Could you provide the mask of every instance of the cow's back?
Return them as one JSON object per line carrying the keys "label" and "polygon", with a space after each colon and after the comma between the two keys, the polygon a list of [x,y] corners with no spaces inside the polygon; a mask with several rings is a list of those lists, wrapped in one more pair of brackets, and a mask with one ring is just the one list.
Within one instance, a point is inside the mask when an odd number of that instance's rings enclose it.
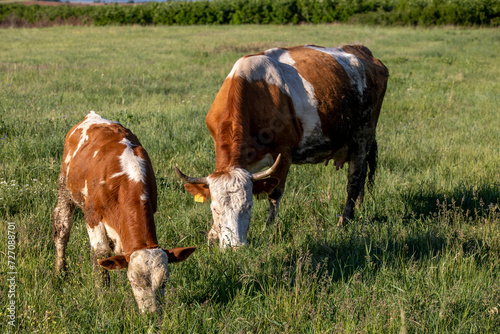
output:
{"label": "cow's back", "polygon": [[[301,78],[313,87],[308,91],[311,104],[314,108],[310,108],[303,112],[296,109],[297,116],[302,119],[302,123],[314,121],[316,127],[321,126],[323,140],[318,133],[312,132],[309,140],[312,151],[322,150],[322,146],[319,142],[325,144],[335,151],[349,144],[349,139],[353,138],[355,132],[369,120],[376,124],[382,99],[387,80],[386,68],[378,60],[373,58],[370,51],[362,46],[345,46],[338,48],[327,48],[308,45],[288,49],[294,62],[294,66]],[[308,137],[306,133],[301,142],[303,151],[307,145]],[[294,103],[294,107],[300,104]],[[378,104],[378,108],[372,107]],[[315,143],[319,147],[314,147]]]}
{"label": "cow's back", "polygon": [[[306,45],[288,48],[274,48],[261,53],[242,57],[234,65],[217,96],[206,118],[207,124],[216,144],[217,163],[216,170],[228,165],[246,166],[256,164],[276,147],[292,147],[294,163],[316,163],[324,161],[353,142],[359,129],[369,127],[368,131],[374,132],[387,82],[388,74],[386,67],[365,47],[356,45],[337,48],[327,48],[311,45]],[[237,147],[229,145],[230,139],[240,136],[244,145]],[[234,125],[246,124],[241,128],[248,133],[234,134],[238,127]],[[243,153],[244,158],[235,160],[232,156],[236,152]],[[242,162],[246,156],[248,161]]]}
{"label": "cow's back", "polygon": [[100,222],[105,216],[107,224],[114,225],[123,222],[124,209],[144,206],[138,202],[142,196],[147,207],[144,211],[152,211],[146,215],[151,217],[156,210],[157,192],[154,174],[148,154],[144,149],[135,135],[118,123],[112,122],[91,113],[81,122],[75,126],[68,132],[65,142],[61,172],[65,185],[74,201],[85,211],[86,221],[91,226]]}

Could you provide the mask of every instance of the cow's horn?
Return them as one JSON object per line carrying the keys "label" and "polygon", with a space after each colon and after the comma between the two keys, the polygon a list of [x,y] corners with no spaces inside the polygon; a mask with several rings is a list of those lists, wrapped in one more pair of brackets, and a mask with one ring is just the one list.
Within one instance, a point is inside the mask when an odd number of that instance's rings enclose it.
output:
{"label": "cow's horn", "polygon": [[271,175],[276,169],[279,163],[281,158],[281,154],[279,154],[274,163],[270,168],[264,171],[255,173],[252,174],[252,179],[255,181],[259,180]]}
{"label": "cow's horn", "polygon": [[196,178],[187,176],[183,173],[175,166],[174,167],[176,172],[181,179],[188,183],[195,184],[203,184],[208,185],[208,182],[206,177]]}

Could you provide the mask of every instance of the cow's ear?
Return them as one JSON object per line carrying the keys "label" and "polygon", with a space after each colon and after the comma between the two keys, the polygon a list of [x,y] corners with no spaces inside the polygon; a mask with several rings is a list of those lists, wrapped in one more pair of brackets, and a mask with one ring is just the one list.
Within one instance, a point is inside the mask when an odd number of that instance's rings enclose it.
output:
{"label": "cow's ear", "polygon": [[195,197],[195,201],[205,203],[210,197],[210,191],[208,185],[200,184],[195,184],[185,183],[184,185],[185,189]]}
{"label": "cow's ear", "polygon": [[270,177],[265,179],[254,181],[253,186],[253,194],[258,196],[260,194],[266,193],[268,194],[272,192],[274,188],[278,185],[279,181],[279,179],[274,177]]}
{"label": "cow's ear", "polygon": [[123,255],[116,255],[118,256],[113,256],[102,260],[98,260],[99,265],[100,265],[106,269],[109,270],[119,269],[123,269],[128,268],[128,263]]}
{"label": "cow's ear", "polygon": [[167,254],[169,263],[173,263],[183,261],[187,259],[196,249],[196,247],[184,247],[182,248],[175,248],[168,250],[164,250]]}

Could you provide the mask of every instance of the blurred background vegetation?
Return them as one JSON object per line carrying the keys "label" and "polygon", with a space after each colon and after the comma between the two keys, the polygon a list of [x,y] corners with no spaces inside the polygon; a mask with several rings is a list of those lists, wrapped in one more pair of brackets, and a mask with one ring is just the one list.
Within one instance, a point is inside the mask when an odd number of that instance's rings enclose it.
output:
{"label": "blurred background vegetation", "polygon": [[8,3],[0,4],[0,27],[41,26],[65,24],[72,25],[124,25],[128,24],[149,25],[260,24],[289,24],[342,22],[377,25],[420,26],[448,25],[469,26],[498,26],[500,22],[500,0],[418,0],[412,1],[402,0],[231,0],[204,1],[179,1],[153,2],[131,5],[109,4],[98,6],[76,6],[68,1],[60,6],[26,5],[19,3]]}

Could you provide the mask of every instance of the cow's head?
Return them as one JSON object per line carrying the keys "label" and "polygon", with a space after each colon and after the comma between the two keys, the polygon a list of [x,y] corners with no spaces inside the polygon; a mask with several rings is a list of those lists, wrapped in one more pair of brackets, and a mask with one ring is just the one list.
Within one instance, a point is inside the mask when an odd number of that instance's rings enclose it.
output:
{"label": "cow's head", "polygon": [[272,167],[265,171],[252,174],[246,170],[241,168],[233,168],[227,172],[216,172],[211,174],[207,177],[197,178],[186,176],[175,166],[176,173],[186,182],[185,189],[193,195],[197,201],[204,202],[210,198],[212,199],[211,205],[212,215],[214,220],[213,231],[210,233],[216,233],[221,247],[235,247],[247,245],[247,234],[249,227],[251,216],[251,211],[253,204],[252,194],[269,193],[276,187],[279,181],[277,178],[268,178],[276,169],[280,160],[279,154]]}
{"label": "cow's head", "polygon": [[164,250],[160,248],[138,250],[131,253],[129,263],[123,255],[114,256],[103,260],[99,260],[99,264],[108,270],[128,268],[127,275],[131,285],[133,293],[139,308],[142,313],[149,312],[156,312],[159,308],[164,295],[166,283],[169,277],[168,263],[178,262],[187,259],[194,251],[196,247],[187,247],[185,248],[176,248],[168,250]]}

